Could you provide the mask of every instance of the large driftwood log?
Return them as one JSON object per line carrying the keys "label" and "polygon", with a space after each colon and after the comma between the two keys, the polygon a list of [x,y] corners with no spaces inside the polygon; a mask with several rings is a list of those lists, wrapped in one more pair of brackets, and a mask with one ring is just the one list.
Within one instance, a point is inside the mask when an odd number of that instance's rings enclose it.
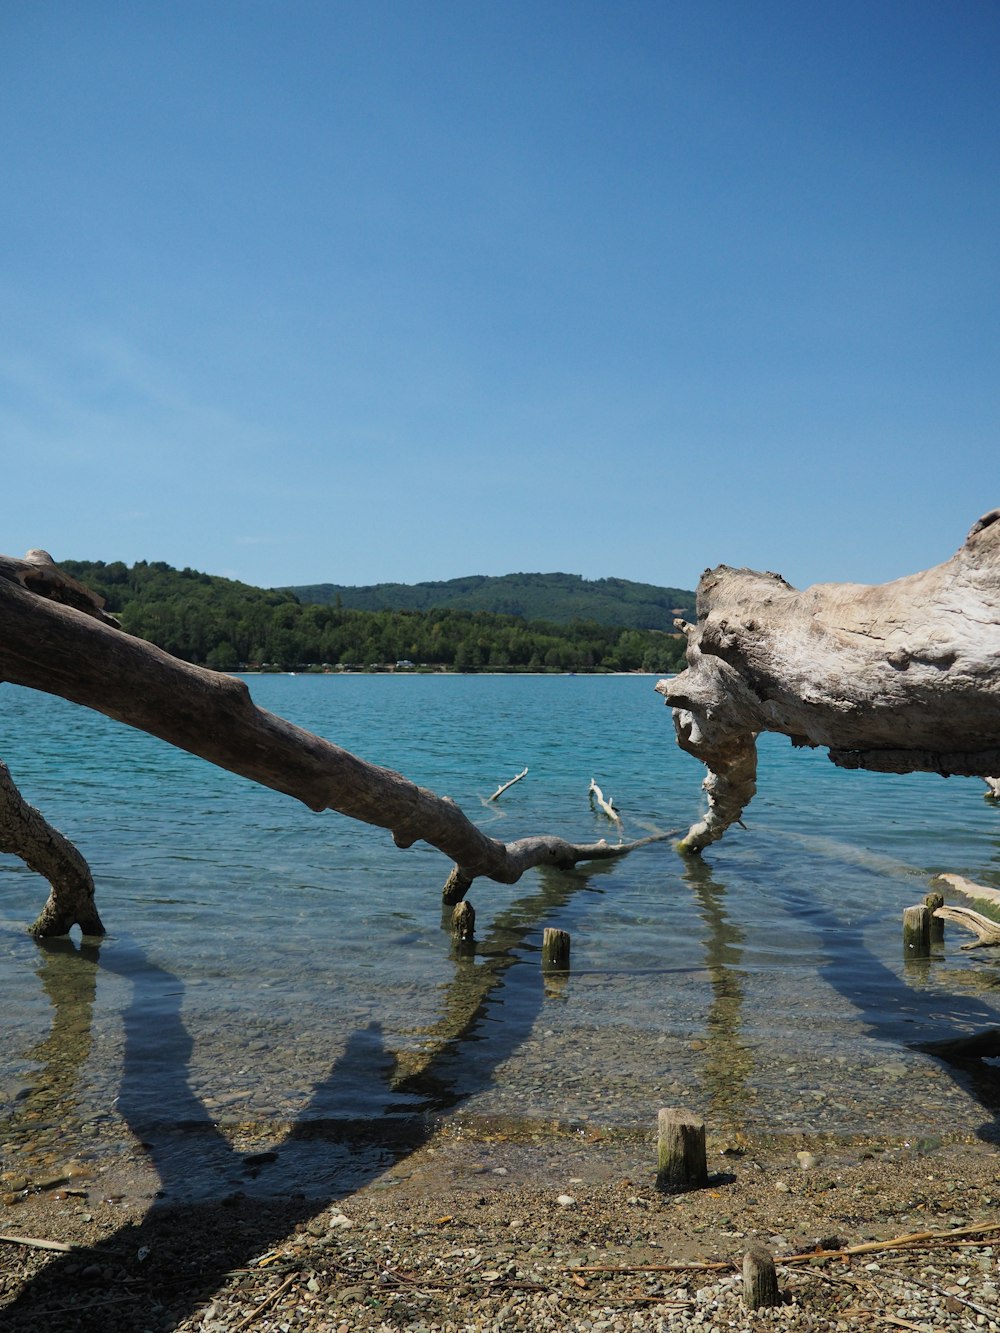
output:
{"label": "large driftwood log", "polygon": [[823,584],[798,591],[778,575],[720,566],[703,574],[697,593],[698,625],[681,625],[688,637],[686,671],[656,686],[672,709],[679,744],[707,765],[708,811],[680,843],[681,850],[698,851],[724,834],[756,792],[756,735],[764,730],[788,735],[796,746],[827,747],[831,760],[842,767],[901,773],[920,771],[986,777],[1000,772],[1000,508],[980,519],[955,557],[934,568],[883,585]]}
{"label": "large driftwood log", "polygon": [[[20,560],[0,556],[0,679],[58,695],[149,733],[220,766],[297,799],[315,811],[328,809],[389,830],[401,849],[423,839],[443,852],[456,863],[445,887],[446,902],[458,902],[477,876],[512,884],[529,868],[542,865],[569,867],[581,861],[612,858],[660,838],[655,836],[624,844],[573,844],[554,836],[537,836],[506,843],[490,838],[468,820],[455,803],[413,783],[392,770],[370,764],[335,745],[255,706],[244,682],[182,662],[150,644],[123,633],[98,598],[59,570],[45,552],[37,551]],[[1,849],[14,852],[49,879],[52,890],[49,906],[32,929],[37,935],[64,934],[75,924],[99,932],[89,871],[81,856],[73,874],[70,844],[61,848],[58,867],[46,845],[55,830],[23,820],[9,820]],[[12,811],[14,796],[5,797]]]}

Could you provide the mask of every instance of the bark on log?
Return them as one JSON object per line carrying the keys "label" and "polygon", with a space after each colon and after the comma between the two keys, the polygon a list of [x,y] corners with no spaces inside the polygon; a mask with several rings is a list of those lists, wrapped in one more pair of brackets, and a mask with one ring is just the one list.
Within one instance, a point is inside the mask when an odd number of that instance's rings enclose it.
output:
{"label": "bark on log", "polygon": [[[546,865],[568,868],[584,860],[609,859],[672,835],[654,835],[626,844],[575,844],[553,836],[529,837],[505,844],[482,833],[454,803],[255,706],[244,682],[181,661],[148,643],[125,634],[103,610],[100,600],[58,569],[44,552],[33,552],[23,561],[0,556],[0,679],[55,694],[137,728],[258,783],[298,799],[314,811],[329,809],[390,831],[397,846],[405,848],[422,839],[456,862],[445,889],[447,901],[458,902],[477,876],[512,884],[529,868]],[[77,921],[84,930],[93,919],[73,906],[63,878],[37,866],[49,880],[58,906],[42,934],[64,933]]]}
{"label": "bark on log", "polygon": [[796,746],[825,747],[837,766],[901,773],[917,771],[984,777],[1000,772],[1000,512],[998,508],[979,520],[956,555],[937,567],[882,585],[822,584],[799,591],[777,575],[720,566],[703,574],[698,590],[696,627],[678,622],[688,636],[685,672],[656,686],[672,710],[679,745],[707,765],[708,811],[678,845],[695,853],[722,836],[754,795],[756,780],[755,736],[765,730],[787,735]]}

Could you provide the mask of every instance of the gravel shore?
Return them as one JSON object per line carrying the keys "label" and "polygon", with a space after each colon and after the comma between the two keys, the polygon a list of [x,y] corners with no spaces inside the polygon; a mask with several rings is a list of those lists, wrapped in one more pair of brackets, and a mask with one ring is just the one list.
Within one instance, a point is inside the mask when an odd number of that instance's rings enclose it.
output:
{"label": "gravel shore", "polygon": [[[982,1142],[709,1143],[710,1180],[706,1189],[670,1196],[656,1190],[652,1136],[555,1133],[532,1140],[451,1125],[354,1192],[317,1200],[281,1193],[281,1152],[248,1154],[248,1187],[210,1205],[104,1198],[106,1181],[80,1178],[73,1188],[7,1192],[0,1230],[21,1240],[0,1240],[0,1328],[9,1333],[81,1331],[241,1333],[242,1329],[343,1333],[366,1330],[460,1333],[473,1330],[571,1330],[581,1333],[626,1333],[631,1330],[830,1329],[1000,1330],[1000,1184],[996,1148]],[[752,1313],[744,1307],[742,1257],[756,1243],[775,1257],[782,1304]],[[72,1248],[47,1251],[22,1242],[47,1239]]]}

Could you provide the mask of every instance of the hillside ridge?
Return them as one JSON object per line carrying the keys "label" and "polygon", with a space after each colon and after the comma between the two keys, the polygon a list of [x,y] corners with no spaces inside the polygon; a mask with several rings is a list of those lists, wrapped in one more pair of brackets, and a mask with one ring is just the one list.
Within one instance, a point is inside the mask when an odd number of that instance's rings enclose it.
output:
{"label": "hillside ridge", "polygon": [[282,587],[280,591],[292,593],[300,602],[361,610],[419,610],[444,609],[487,612],[555,623],[569,623],[575,620],[595,620],[601,624],[640,629],[656,629],[671,632],[678,615],[694,620],[694,591],[610,577],[591,581],[575,574],[522,572],[499,576],[471,575],[445,580],[409,584],[390,582],[367,585],[320,583]]}
{"label": "hillside ridge", "polygon": [[554,601],[547,617],[456,606],[354,608],[334,601],[325,605],[300,601],[290,589],[261,588],[186,568],[180,571],[161,561],[124,562],[60,560],[61,568],[105,598],[107,611],[117,617],[124,631],[154,643],[177,657],[225,671],[260,668],[289,670],[388,669],[555,671],[649,671],[661,674],[676,669],[684,653],[683,637],[673,631],[635,625],[631,620],[633,604],[621,595],[625,624],[577,604],[560,622]]}

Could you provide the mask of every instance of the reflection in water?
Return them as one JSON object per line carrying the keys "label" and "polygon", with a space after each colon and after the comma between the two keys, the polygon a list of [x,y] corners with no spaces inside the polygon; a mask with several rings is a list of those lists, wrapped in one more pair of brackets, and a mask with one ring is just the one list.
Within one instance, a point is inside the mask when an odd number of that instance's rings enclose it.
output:
{"label": "reflection in water", "polygon": [[743,930],[729,920],[725,908],[726,888],[713,878],[711,870],[700,857],[686,857],[683,879],[692,889],[706,927],[705,956],[713,998],[706,1019],[707,1048],[701,1081],[710,1098],[709,1114],[738,1128],[743,1110],[753,1098],[747,1083],[753,1068],[753,1056],[742,1039],[743,976],[739,969],[744,939]]}
{"label": "reflection in water", "polygon": [[53,1011],[48,1036],[24,1052],[24,1059],[41,1067],[31,1076],[31,1085],[4,1124],[5,1136],[31,1145],[24,1160],[32,1168],[49,1168],[57,1162],[57,1146],[79,1119],[79,1087],[81,1070],[91,1051],[99,942],[87,941],[78,948],[69,938],[36,940],[39,952],[36,972]]}
{"label": "reflection in water", "polygon": [[[452,945],[453,977],[441,989],[440,1018],[424,1030],[425,1050],[399,1053],[393,1087],[400,1090],[425,1092],[439,1109],[451,1107],[466,1096],[489,1085],[483,1068],[472,1074],[470,1057],[481,1067],[481,1044],[469,1047],[478,1026],[487,1018],[487,1005],[500,1003],[507,972],[515,965],[523,963],[526,948],[536,955],[540,946],[531,943],[547,919],[566,906],[574,895],[587,888],[594,877],[610,872],[607,864],[594,863],[565,870],[543,867],[533,876],[539,891],[516,899],[495,917],[485,937],[470,950],[465,944]],[[490,1025],[488,1063],[494,1068],[520,1044],[533,1024],[542,995],[549,988],[539,969],[533,1001],[522,1013],[505,1007],[502,1025]],[[442,930],[450,931],[450,908],[442,916]]]}

